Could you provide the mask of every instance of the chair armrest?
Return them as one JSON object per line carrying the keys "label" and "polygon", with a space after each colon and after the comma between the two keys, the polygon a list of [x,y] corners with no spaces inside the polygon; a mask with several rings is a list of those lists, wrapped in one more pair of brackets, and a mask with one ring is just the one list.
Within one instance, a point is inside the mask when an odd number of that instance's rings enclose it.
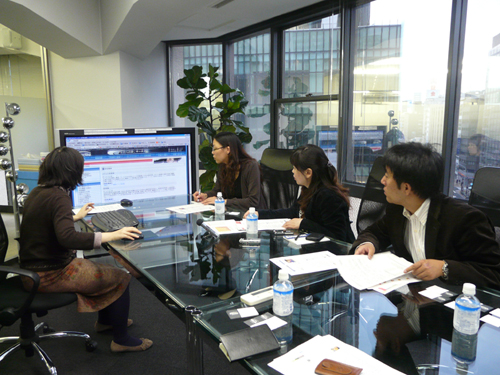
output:
{"label": "chair armrest", "polygon": [[0,321],[2,325],[10,325],[14,323],[20,316],[22,316],[31,304],[37,292],[40,283],[40,279],[39,275],[35,272],[15,267],[0,265],[0,273],[10,274],[9,273],[28,277],[33,280],[33,286],[30,291],[27,291],[29,294],[23,302],[21,306],[10,306],[5,308],[0,311]]}

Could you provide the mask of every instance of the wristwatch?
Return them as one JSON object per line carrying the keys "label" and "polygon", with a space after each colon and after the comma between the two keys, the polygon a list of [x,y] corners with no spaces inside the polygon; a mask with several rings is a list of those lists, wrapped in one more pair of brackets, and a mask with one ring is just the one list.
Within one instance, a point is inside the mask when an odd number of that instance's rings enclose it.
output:
{"label": "wristwatch", "polygon": [[449,271],[448,264],[445,260],[442,268],[442,272],[443,276],[441,277],[445,280],[448,280],[449,275]]}

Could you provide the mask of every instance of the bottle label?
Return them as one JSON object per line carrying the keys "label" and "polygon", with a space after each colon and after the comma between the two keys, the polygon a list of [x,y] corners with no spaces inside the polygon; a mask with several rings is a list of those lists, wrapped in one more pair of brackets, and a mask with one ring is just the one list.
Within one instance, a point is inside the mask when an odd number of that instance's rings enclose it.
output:
{"label": "bottle label", "polygon": [[453,323],[454,328],[458,331],[464,334],[471,335],[476,334],[479,328],[480,310],[480,306],[472,307],[464,306],[456,302],[455,305],[455,309]]}
{"label": "bottle label", "polygon": [[247,226],[247,232],[250,233],[257,233],[258,231],[258,220],[256,216],[250,217],[252,215],[248,215],[250,216],[247,216],[247,222],[246,220]]}
{"label": "bottle label", "polygon": [[290,315],[293,311],[293,289],[284,291],[281,291],[274,289],[273,302],[273,312],[277,315],[283,316]]}

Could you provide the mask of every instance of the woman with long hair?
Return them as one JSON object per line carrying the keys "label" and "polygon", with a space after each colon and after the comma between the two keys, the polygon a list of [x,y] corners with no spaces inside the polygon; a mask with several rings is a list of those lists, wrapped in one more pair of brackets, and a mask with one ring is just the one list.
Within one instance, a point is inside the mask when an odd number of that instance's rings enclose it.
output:
{"label": "woman with long hair", "polygon": [[[100,248],[102,243],[124,239],[133,240],[139,237],[140,231],[132,227],[126,227],[113,232],[101,233],[76,232],[74,222],[84,218],[93,208],[93,203],[86,203],[75,216],[72,211],[72,203],[69,193],[81,184],[84,167],[84,159],[77,150],[66,147],[59,147],[52,151],[45,159],[40,167],[38,185],[29,195],[24,206],[22,223],[20,230],[20,248],[19,255],[21,267],[37,272],[40,277],[39,292],[75,292],[78,297],[78,312],[98,312],[98,318],[94,326],[97,332],[112,330],[111,352],[143,351],[152,346],[152,340],[132,337],[128,334],[127,327],[133,323],[128,317],[130,301],[129,294],[130,275],[116,267],[75,257],[76,249],[88,250]],[[31,288],[31,280],[23,277],[23,282],[27,290]]]}
{"label": "woman with long hair", "polygon": [[246,210],[251,207],[260,208],[266,208],[266,204],[262,193],[261,184],[261,173],[259,163],[254,159],[244,150],[240,140],[236,134],[229,132],[220,132],[214,138],[212,148],[212,152],[214,159],[219,166],[216,183],[213,190],[206,193],[196,192],[193,195],[194,200],[206,204],[214,204],[217,193],[222,192],[226,205],[239,209]]}
{"label": "woman with long hair", "polygon": [[265,219],[272,218],[292,218],[284,224],[284,228],[289,229],[320,233],[344,242],[353,242],[355,238],[351,228],[349,217],[349,211],[350,205],[349,201],[348,190],[339,183],[336,169],[331,163],[322,149],[315,145],[305,145],[296,149],[290,158],[293,168],[292,172],[298,185],[302,186],[300,197],[290,208],[271,210],[258,210],[259,218]]}

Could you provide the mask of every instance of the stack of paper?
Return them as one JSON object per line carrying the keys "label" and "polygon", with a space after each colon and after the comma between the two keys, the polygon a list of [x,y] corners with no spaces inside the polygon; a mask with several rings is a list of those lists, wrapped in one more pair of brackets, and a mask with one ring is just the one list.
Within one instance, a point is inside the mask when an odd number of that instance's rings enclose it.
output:
{"label": "stack of paper", "polygon": [[242,233],[246,233],[246,227],[245,223],[241,221],[229,220],[221,220],[217,221],[205,221],[204,223],[214,235],[218,236],[227,234]]}
{"label": "stack of paper", "polygon": [[405,274],[404,270],[413,264],[412,263],[389,252],[382,252],[374,255],[372,259],[368,259],[367,255],[351,255],[339,256],[336,258],[337,268],[344,280],[352,286],[360,290],[367,289],[371,289],[385,294],[402,286],[407,284],[422,281],[409,274]]}
{"label": "stack of paper", "polygon": [[185,214],[197,213],[207,211],[214,211],[216,206],[212,205],[205,205],[201,203],[195,202],[193,202],[190,204],[180,206],[168,207],[167,209],[174,212],[178,213]]}
{"label": "stack of paper", "polygon": [[336,268],[335,260],[339,258],[335,255],[327,251],[313,253],[269,259],[281,269],[286,271],[291,276],[309,273],[319,272],[321,271],[332,270]]}
{"label": "stack of paper", "polygon": [[390,367],[358,349],[345,343],[338,339],[330,335],[324,336],[316,336],[285,354],[272,361],[268,365],[282,374],[287,375],[297,374],[306,375],[314,375],[316,366],[324,359],[329,359],[364,369],[361,375],[404,375],[404,374]]}
{"label": "stack of paper", "polygon": [[[210,230],[214,235],[218,236],[226,234],[242,233],[246,233],[246,220],[237,221],[233,220],[221,220],[217,221],[205,221],[204,223]],[[262,220],[258,220],[258,231],[268,230],[283,229],[283,224],[290,219],[266,219]]]}

